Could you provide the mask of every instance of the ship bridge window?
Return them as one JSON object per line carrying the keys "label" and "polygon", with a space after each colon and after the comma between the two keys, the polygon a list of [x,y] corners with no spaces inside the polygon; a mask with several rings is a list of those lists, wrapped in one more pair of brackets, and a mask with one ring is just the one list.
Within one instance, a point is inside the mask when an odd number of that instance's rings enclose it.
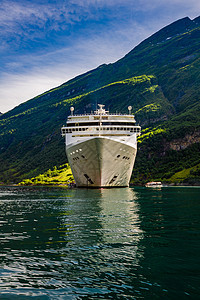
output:
{"label": "ship bridge window", "polygon": [[102,120],[102,122],[104,126],[107,125],[113,125],[117,126],[115,125],[124,126],[135,126],[135,121],[133,122],[115,122],[109,121],[111,122],[106,122]]}
{"label": "ship bridge window", "polygon": [[84,126],[95,126],[99,125],[99,122],[83,122],[81,123],[67,123],[67,127]]}

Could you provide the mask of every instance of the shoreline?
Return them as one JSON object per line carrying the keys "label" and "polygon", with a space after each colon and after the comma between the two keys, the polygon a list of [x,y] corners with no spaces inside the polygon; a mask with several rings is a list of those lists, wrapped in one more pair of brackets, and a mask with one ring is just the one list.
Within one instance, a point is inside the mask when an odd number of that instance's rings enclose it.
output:
{"label": "shoreline", "polygon": [[[28,185],[10,184],[2,184],[1,182],[0,187],[59,187],[64,187],[70,189],[75,188],[79,188],[75,186],[69,186],[69,184],[47,184],[41,185],[37,184],[33,185]],[[200,184],[196,184],[178,183],[170,183],[168,184],[162,184],[164,185],[160,188],[171,187],[200,187]],[[130,183],[129,188],[140,187],[145,187],[145,184],[141,185],[137,185],[131,184]],[[104,187],[105,188],[122,188],[121,187],[116,187],[118,186],[114,187]],[[97,189],[101,189],[102,187],[98,187]]]}

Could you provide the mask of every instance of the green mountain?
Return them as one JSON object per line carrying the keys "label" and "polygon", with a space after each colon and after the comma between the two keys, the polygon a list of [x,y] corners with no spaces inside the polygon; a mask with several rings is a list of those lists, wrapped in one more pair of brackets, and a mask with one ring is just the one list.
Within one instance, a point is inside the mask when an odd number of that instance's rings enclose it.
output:
{"label": "green mountain", "polygon": [[[139,141],[138,153],[132,181],[137,184],[153,179],[159,179],[167,181],[198,183],[200,179],[199,171],[200,155],[200,38],[200,17],[193,20],[186,17],[167,26],[142,42],[124,57],[115,63],[102,65],[38,96],[18,106],[7,113],[0,116],[0,181],[5,183],[21,181],[25,178],[31,178],[52,168],[66,163],[66,159],[64,147],[64,141],[60,134],[60,127],[65,123],[71,105],[75,106],[75,113],[90,112],[96,108],[97,103],[102,103],[112,112],[127,112],[127,106],[132,105],[137,122],[144,128]],[[182,172],[182,177],[175,176],[178,172]]]}

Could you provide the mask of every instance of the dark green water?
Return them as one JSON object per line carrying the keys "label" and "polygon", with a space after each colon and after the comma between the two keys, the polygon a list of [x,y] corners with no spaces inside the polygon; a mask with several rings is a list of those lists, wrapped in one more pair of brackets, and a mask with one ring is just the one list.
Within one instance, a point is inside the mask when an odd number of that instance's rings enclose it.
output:
{"label": "dark green water", "polygon": [[89,190],[85,189],[37,188],[32,189],[28,188],[0,187],[0,299],[200,299],[200,188],[172,187],[159,190],[143,188],[107,189]]}

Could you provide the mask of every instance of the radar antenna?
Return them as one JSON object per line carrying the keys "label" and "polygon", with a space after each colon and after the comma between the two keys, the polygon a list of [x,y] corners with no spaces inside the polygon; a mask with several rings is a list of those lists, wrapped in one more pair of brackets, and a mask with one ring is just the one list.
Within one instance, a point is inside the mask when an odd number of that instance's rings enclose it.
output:
{"label": "radar antenna", "polygon": [[99,110],[98,108],[95,112],[95,114],[101,115],[104,114],[108,113],[106,112],[109,112],[104,109],[105,105],[101,104],[98,104],[99,108]]}

